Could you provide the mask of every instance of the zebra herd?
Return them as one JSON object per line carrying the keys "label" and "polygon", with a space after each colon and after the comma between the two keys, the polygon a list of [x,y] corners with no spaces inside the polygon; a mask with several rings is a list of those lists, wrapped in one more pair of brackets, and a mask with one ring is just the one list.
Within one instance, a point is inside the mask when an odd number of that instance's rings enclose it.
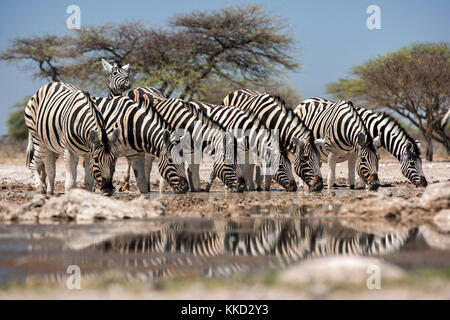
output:
{"label": "zebra herd", "polygon": [[202,192],[198,170],[204,153],[213,158],[213,166],[205,191],[209,191],[212,182],[218,177],[233,192],[269,190],[273,178],[287,191],[296,191],[297,187],[292,170],[301,178],[311,191],[321,191],[324,187],[320,169],[321,162],[327,162],[330,168],[327,183],[329,190],[334,186],[336,162],[348,161],[348,180],[350,188],[355,187],[355,169],[364,184],[374,191],[379,188],[377,147],[383,147],[400,161],[402,173],[416,186],[428,185],[422,170],[419,145],[393,117],[387,114],[354,107],[350,101],[341,100],[337,102],[319,98],[306,99],[294,109],[289,109],[279,97],[249,89],[238,90],[226,96],[221,106],[199,101],[186,101],[167,97],[165,93],[153,87],[140,87],[130,90],[132,83],[128,65],[110,64],[102,59],[103,68],[109,72],[108,98],[94,97],[67,83],[55,82],[42,86],[25,107],[25,122],[29,132],[27,152],[27,166],[31,169],[37,192],[54,194],[55,163],[58,156],[63,155],[66,173],[65,192],[76,186],[77,166],[80,156],[84,159],[85,176],[84,181],[86,190],[93,190],[95,183],[104,195],[114,194],[113,179],[117,157],[126,157],[129,165],[124,184],[129,187],[130,167],[133,171],[140,193],[150,192],[150,174],[154,158],[159,158],[158,168],[161,175],[160,192],[170,185],[176,193]]}

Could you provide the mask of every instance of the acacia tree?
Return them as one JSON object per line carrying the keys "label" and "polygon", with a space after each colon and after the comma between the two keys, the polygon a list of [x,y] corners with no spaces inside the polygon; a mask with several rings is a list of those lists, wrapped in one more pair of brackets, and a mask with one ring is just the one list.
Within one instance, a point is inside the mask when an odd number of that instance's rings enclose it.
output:
{"label": "acacia tree", "polygon": [[189,37],[189,66],[192,71],[190,82],[186,83],[180,97],[187,98],[197,95],[203,82],[207,82],[208,78],[213,76],[233,82],[237,79],[242,79],[251,83],[260,85],[269,79],[280,74],[280,70],[294,70],[299,68],[299,64],[291,57],[290,52],[295,49],[293,38],[285,32],[286,27],[277,16],[265,14],[259,5],[248,5],[243,7],[228,7],[214,12],[194,12],[177,16],[168,22],[174,28]]}
{"label": "acacia tree", "polygon": [[11,46],[0,54],[0,60],[14,62],[24,61],[29,63],[28,67],[32,65],[34,77],[55,81],[61,81],[67,75],[65,68],[70,61],[78,56],[77,51],[71,38],[69,37],[62,37],[51,35],[45,35],[45,36],[34,38],[15,39],[11,41]]}
{"label": "acacia tree", "polygon": [[450,49],[448,43],[418,43],[378,57],[352,69],[353,78],[340,80],[327,86],[327,91],[341,99],[353,99],[368,107],[389,109],[409,120],[412,125],[418,128],[427,143],[426,159],[432,161],[433,155],[432,138],[445,146],[446,150],[450,155],[450,131],[441,125],[441,121],[449,107],[450,83]]}

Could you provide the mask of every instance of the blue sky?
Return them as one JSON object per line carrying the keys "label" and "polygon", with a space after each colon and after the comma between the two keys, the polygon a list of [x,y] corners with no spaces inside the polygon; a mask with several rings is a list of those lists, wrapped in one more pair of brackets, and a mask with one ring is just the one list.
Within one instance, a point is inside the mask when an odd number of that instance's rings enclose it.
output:
{"label": "blue sky", "polygon": [[[355,0],[337,1],[329,0],[301,1],[297,0],[285,1],[262,1],[203,0],[127,1],[82,1],[78,0],[62,1],[0,1],[0,51],[6,50],[12,38],[39,36],[46,34],[64,34],[72,32],[65,27],[67,17],[66,8],[73,3],[81,8],[81,24],[121,23],[138,21],[158,27],[165,26],[168,19],[175,14],[198,10],[216,9],[229,5],[252,3],[261,3],[269,13],[277,15],[284,19],[300,48],[293,53],[302,65],[301,71],[287,73],[286,77],[301,93],[304,98],[315,96],[326,96],[325,85],[347,75],[352,67],[380,54],[397,49],[413,42],[430,41],[450,41],[450,0],[432,0],[428,1],[412,0]],[[7,133],[6,122],[11,106],[19,101],[26,95],[33,95],[47,80],[33,79],[30,72],[13,63],[0,62],[2,97],[0,104],[0,135]],[[381,30],[370,30],[366,27],[367,7],[373,4],[381,8]]]}

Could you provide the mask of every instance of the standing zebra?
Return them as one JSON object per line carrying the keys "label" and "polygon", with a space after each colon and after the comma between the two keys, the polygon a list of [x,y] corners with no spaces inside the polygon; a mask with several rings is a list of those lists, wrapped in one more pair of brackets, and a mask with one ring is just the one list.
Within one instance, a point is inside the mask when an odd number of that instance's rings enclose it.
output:
{"label": "standing zebra", "polygon": [[129,64],[122,67],[117,63],[114,63],[114,65],[109,64],[106,60],[102,59],[102,64],[105,70],[109,72],[108,95],[109,99],[110,98],[121,96],[123,92],[130,89],[132,84],[131,78],[129,74]]}
{"label": "standing zebra", "polygon": [[[66,170],[65,189],[67,193],[71,188],[76,187],[77,166],[80,155],[85,161],[85,188],[92,191],[94,184],[94,179],[100,186],[101,192],[110,195],[115,191],[112,182],[117,156],[117,151],[114,145],[119,135],[118,130],[111,130],[108,136],[106,131],[103,118],[93,105],[92,99],[88,93],[83,92],[72,86],[61,82],[54,82],[43,86],[38,91],[29,101],[25,109],[25,122],[29,132],[29,144],[27,150],[27,166],[32,170],[38,192],[50,194],[54,194],[55,170],[55,162],[59,155],[63,154]],[[46,185],[46,176],[49,180]]]}
{"label": "standing zebra", "polygon": [[321,138],[325,139],[325,144],[320,147],[321,161],[324,162],[328,161],[329,168],[328,179],[328,190],[333,187],[335,180],[335,170],[337,162],[348,161],[348,180],[351,189],[354,189],[355,177],[355,165],[356,163],[358,173],[364,183],[372,190],[377,190],[380,184],[378,178],[378,156],[375,148],[380,142],[379,136],[373,140],[361,117],[350,101],[341,100],[327,107],[322,104],[327,104],[327,100],[319,98],[312,99],[307,99],[296,107],[295,112],[312,132],[315,138]]}
{"label": "standing zebra", "polygon": [[296,116],[292,110],[286,107],[284,101],[277,97],[268,94],[246,89],[242,89],[233,92],[224,98],[223,104],[227,106],[233,106],[252,113],[264,124],[267,129],[274,130],[278,130],[280,137],[280,147],[289,155],[295,155],[294,164],[294,169],[297,175],[301,177],[308,186],[310,191],[321,191],[323,188],[323,182],[320,170],[320,162],[319,153],[316,145],[320,145],[323,141],[319,139],[314,141],[310,130],[305,126],[300,118]]}
{"label": "standing zebra", "polygon": [[[216,173],[227,187],[233,191],[242,191],[245,187],[245,180],[243,177],[243,173],[239,171],[239,177],[237,176],[235,163],[224,163],[224,157],[228,153],[223,150],[224,135],[226,131],[220,124],[212,120],[200,110],[198,110],[192,105],[179,99],[169,99],[157,89],[145,87],[141,87],[128,92],[127,96],[136,102],[145,101],[149,109],[152,109],[158,112],[164,120],[168,122],[173,130],[181,130],[186,131],[190,134],[191,140],[186,152],[183,157],[188,160],[188,178],[191,192],[196,192],[201,191],[199,173],[199,163],[202,153],[205,152],[214,158],[213,170],[210,176],[210,183]],[[209,183],[205,191],[209,191]]]}
{"label": "standing zebra", "polygon": [[[418,141],[413,139],[401,125],[390,115],[384,112],[376,112],[362,108],[355,108],[363,120],[372,137],[380,136],[380,146],[383,147],[400,161],[402,174],[412,182],[416,187],[427,186],[427,182],[422,169],[421,155]],[[334,104],[334,101],[318,98],[314,98],[317,103],[315,104],[316,108],[325,108]]]}
{"label": "standing zebra", "polygon": [[141,193],[145,193],[149,192],[149,183],[150,177],[145,170],[145,156],[148,154],[159,158],[159,170],[163,179],[166,180],[176,193],[186,193],[188,185],[185,175],[185,166],[180,151],[179,145],[183,145],[189,136],[187,135],[180,137],[173,133],[168,123],[154,110],[149,107],[144,99],[138,103],[126,97],[106,98],[94,98],[97,107],[105,120],[105,125],[108,131],[119,128],[121,133],[117,142],[118,156],[126,156],[132,166],[139,189]]}
{"label": "standing zebra", "polygon": [[[249,144],[249,148],[256,156],[264,161],[270,167],[273,165],[277,169],[274,177],[280,185],[288,191],[297,191],[297,186],[291,168],[291,163],[285,154],[279,150],[275,136],[270,133],[258,119],[255,115],[237,108],[229,106],[217,105],[196,101],[190,102],[197,108],[202,110],[211,118],[215,121],[220,123],[227,129],[234,132],[236,136],[242,135],[248,139]],[[245,169],[246,175],[246,183],[250,191],[254,191],[253,177],[254,165],[247,164]],[[257,179],[258,190],[261,189],[261,181]],[[270,190],[270,179],[269,184],[264,186],[266,190]]]}
{"label": "standing zebra", "polygon": [[[129,74],[129,64],[122,67],[117,63],[115,63],[112,65],[105,60],[101,59],[102,63],[104,69],[109,73],[108,82],[108,97],[111,98],[117,97],[121,97],[123,92],[130,89],[132,84],[131,78]],[[127,167],[124,178],[124,183],[120,190],[122,191],[129,190],[129,181],[130,179],[131,163],[129,159],[127,162]],[[147,154],[146,157],[152,157],[151,155]]]}

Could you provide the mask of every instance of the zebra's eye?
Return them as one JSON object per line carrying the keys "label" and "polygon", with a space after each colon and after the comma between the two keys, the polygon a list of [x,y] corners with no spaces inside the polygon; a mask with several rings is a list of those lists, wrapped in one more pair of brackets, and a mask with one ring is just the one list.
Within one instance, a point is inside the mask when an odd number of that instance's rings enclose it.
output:
{"label": "zebra's eye", "polygon": [[113,75],[117,75],[117,73],[119,72],[115,71],[114,70]]}

